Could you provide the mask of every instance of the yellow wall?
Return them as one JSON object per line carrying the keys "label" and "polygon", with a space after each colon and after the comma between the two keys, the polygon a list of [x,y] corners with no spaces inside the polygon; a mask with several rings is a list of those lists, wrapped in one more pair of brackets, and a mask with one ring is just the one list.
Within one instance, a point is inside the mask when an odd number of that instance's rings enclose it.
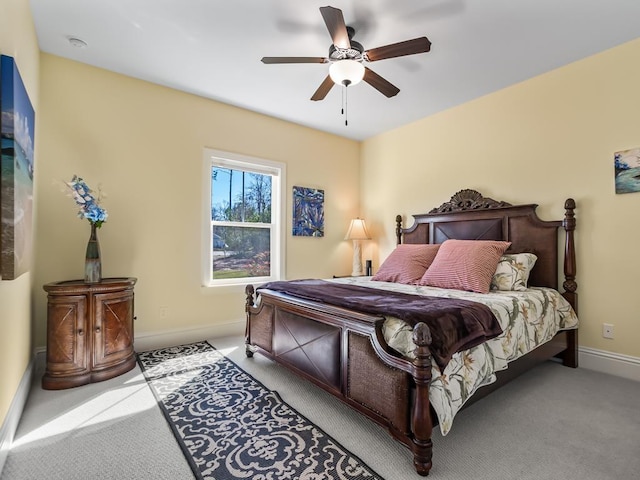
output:
{"label": "yellow wall", "polygon": [[[640,357],[640,329],[637,280],[640,263],[636,254],[640,240],[640,193],[615,195],[613,159],[614,152],[640,146],[640,39],[368,140],[362,144],[361,173],[363,215],[371,226],[379,245],[379,263],[394,247],[394,217],[399,213],[404,214],[406,227],[412,224],[411,214],[422,213],[448,200],[453,193],[465,188],[475,189],[487,196],[512,203],[539,203],[539,217],[548,220],[562,219],[564,199],[572,196],[577,202],[577,221],[576,242],[581,346]],[[601,334],[603,322],[615,324],[615,340],[603,339]]]}
{"label": "yellow wall", "polygon": [[[75,217],[75,203],[63,193],[62,182],[77,173],[94,189],[100,184],[107,195],[103,203],[110,217],[98,232],[103,260],[103,276],[137,276],[136,290],[136,335],[201,328],[219,325],[221,329],[236,321],[237,332],[242,330],[244,319],[243,287],[216,289],[201,288],[201,224],[203,148],[207,147],[282,162],[287,165],[286,246],[286,277],[346,275],[351,267],[351,245],[343,240],[350,218],[359,214],[359,143],[324,133],[47,54],[41,54],[41,98],[38,218],[37,264],[35,274],[36,346],[46,343],[46,296],[41,287],[46,282],[82,277],[89,224]],[[291,237],[291,193],[293,185],[325,189],[325,238]],[[168,316],[160,319],[159,306],[168,306]]]}
{"label": "yellow wall", "polygon": [[[542,219],[561,219],[563,200],[570,196],[577,200],[577,241],[581,328],[581,345],[640,357],[638,314],[634,305],[637,264],[633,253],[640,240],[637,218],[640,194],[615,195],[613,183],[613,152],[640,146],[639,40],[576,63],[366,141],[361,144],[275,119],[38,52],[28,0],[0,0],[0,53],[15,57],[36,110],[35,267],[15,281],[0,281],[0,415],[1,424],[31,357],[32,334],[35,346],[46,345],[46,297],[41,287],[45,282],[82,277],[84,251],[89,233],[88,224],[75,218],[74,202],[63,194],[61,182],[79,173],[93,186],[102,185],[110,219],[100,231],[104,276],[136,276],[139,280],[136,290],[136,335],[220,326],[242,321],[243,294],[240,289],[205,289],[200,286],[201,163],[204,146],[287,163],[287,278],[347,274],[351,266],[351,244],[342,241],[349,219],[362,213],[377,241],[364,245],[364,256],[377,264],[394,248],[393,221],[396,214],[421,213],[449,199],[452,192],[472,187],[491,197],[516,203],[538,202]],[[297,185],[325,189],[325,238],[291,238],[291,187]],[[616,340],[603,340],[600,335],[602,322],[615,323]],[[159,305],[170,307],[166,319],[159,318]]]}
{"label": "yellow wall", "polygon": [[[8,410],[31,358],[31,288],[32,274],[27,272],[13,281],[0,280],[0,426],[4,422]],[[0,53],[14,58],[36,113],[36,121],[38,121],[38,82],[39,52],[28,0],[0,0]],[[38,148],[36,143],[36,166],[39,160]],[[36,134],[39,129],[36,124]]]}

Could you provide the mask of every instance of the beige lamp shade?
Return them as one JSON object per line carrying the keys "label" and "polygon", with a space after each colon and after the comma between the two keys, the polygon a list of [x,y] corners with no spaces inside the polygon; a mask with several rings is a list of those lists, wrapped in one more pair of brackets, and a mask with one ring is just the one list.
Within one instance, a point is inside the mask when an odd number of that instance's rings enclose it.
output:
{"label": "beige lamp shade", "polygon": [[351,221],[349,228],[345,237],[345,240],[367,240],[372,239],[366,227],[365,220],[357,218]]}

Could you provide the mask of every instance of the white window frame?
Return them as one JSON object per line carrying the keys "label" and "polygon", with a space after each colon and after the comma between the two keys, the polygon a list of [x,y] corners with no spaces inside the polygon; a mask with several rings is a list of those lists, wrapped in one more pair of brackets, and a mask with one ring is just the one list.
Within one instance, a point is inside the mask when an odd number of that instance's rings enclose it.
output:
{"label": "white window frame", "polygon": [[[285,201],[286,167],[284,163],[213,149],[205,148],[203,166],[203,206],[202,243],[202,286],[207,287],[214,287],[234,285],[260,284],[282,279],[285,271],[285,240],[286,218],[284,214]],[[213,248],[212,227],[214,223],[211,219],[211,171],[212,167],[218,167],[249,171],[255,173],[272,175],[271,207],[271,247],[270,258],[271,276],[250,277],[214,280],[211,276],[213,265]],[[226,224],[233,226],[233,221]],[[246,222],[241,225],[246,226]]]}

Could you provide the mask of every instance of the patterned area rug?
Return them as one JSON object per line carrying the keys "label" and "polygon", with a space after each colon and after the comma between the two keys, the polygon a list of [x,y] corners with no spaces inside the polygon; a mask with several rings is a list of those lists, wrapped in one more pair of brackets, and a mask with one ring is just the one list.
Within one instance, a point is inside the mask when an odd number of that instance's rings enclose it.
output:
{"label": "patterned area rug", "polygon": [[352,480],[381,478],[365,464],[316,426],[284,402],[275,391],[271,391],[206,342],[201,342],[180,346],[139,353],[138,361],[147,380],[197,478],[222,480],[233,479],[339,479]]}

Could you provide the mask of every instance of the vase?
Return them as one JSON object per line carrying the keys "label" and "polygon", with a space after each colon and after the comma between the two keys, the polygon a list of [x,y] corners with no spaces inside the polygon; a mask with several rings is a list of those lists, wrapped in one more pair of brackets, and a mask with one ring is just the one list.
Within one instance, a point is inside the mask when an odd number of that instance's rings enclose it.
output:
{"label": "vase", "polygon": [[97,228],[95,224],[91,222],[91,234],[87,245],[85,261],[85,277],[84,279],[85,283],[99,283],[101,280],[101,267],[100,248],[97,233]]}

